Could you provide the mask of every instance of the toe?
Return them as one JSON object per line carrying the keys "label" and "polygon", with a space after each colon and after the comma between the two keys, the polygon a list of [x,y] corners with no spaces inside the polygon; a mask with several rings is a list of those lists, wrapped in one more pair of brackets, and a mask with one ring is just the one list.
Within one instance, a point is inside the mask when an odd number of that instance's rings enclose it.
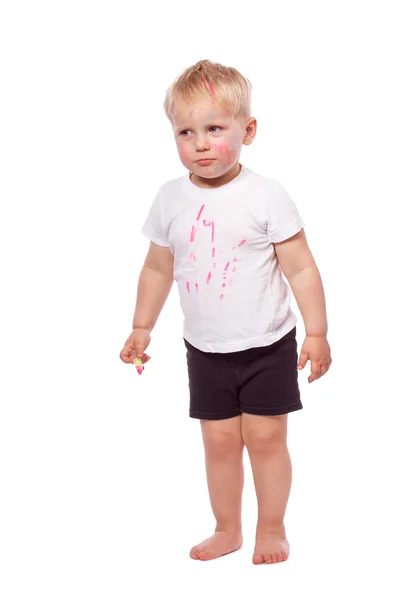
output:
{"label": "toe", "polygon": [[208,560],[212,558],[213,558],[213,554],[211,550],[208,549],[204,551],[200,551],[198,556],[200,560]]}
{"label": "toe", "polygon": [[272,559],[270,555],[265,555],[264,558],[265,563],[270,564],[272,563]]}
{"label": "toe", "polygon": [[264,561],[264,559],[262,555],[258,554],[254,554],[253,557],[253,563],[256,564],[262,564]]}
{"label": "toe", "polygon": [[278,558],[277,553],[273,553],[272,556],[272,561],[273,563],[277,563],[278,562]]}

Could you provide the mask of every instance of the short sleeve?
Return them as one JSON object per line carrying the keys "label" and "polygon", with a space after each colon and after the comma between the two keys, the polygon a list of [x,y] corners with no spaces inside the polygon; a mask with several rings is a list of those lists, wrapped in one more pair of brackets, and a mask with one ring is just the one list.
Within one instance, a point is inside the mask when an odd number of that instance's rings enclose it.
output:
{"label": "short sleeve", "polygon": [[288,193],[278,181],[273,179],[267,179],[267,193],[266,197],[267,211],[267,233],[270,241],[274,243],[281,242],[291,237],[300,231],[304,227],[304,223],[295,204]]}
{"label": "short sleeve", "polygon": [[164,210],[163,201],[164,197],[163,190],[163,186],[161,186],[158,191],[153,201],[145,221],[142,227],[141,232],[150,240],[158,245],[167,247],[169,246],[167,233],[165,227]]}

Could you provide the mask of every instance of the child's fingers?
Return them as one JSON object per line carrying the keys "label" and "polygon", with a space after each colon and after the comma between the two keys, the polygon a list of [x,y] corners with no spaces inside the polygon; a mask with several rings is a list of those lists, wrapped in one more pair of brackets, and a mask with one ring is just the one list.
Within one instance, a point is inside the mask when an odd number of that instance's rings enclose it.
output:
{"label": "child's fingers", "polygon": [[129,363],[133,362],[132,351],[128,349],[123,349],[120,353],[120,359],[125,363]]}

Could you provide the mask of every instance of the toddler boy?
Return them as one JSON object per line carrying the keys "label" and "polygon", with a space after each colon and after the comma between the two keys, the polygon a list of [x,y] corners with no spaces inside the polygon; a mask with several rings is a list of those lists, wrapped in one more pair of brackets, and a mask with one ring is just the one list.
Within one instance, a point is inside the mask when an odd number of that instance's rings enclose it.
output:
{"label": "toddler boy", "polygon": [[[258,515],[253,564],[275,563],[287,560],[290,551],[283,522],[291,486],[291,462],[286,443],[288,413],[302,409],[298,383],[298,371],[311,361],[310,383],[327,372],[332,361],[327,336],[327,321],[324,292],[319,272],[306,240],[303,222],[293,201],[277,180],[257,174],[239,161],[242,145],[250,145],[256,136],[257,122],[251,115],[251,83],[235,69],[203,59],[182,73],[169,88],[164,103],[164,109],[171,123],[180,159],[189,174],[163,183],[154,199],[142,230],[151,243],[139,279],[133,328],[120,355],[121,360],[132,364],[135,353],[145,363],[151,358],[146,352],[152,331],[173,284],[177,282],[184,318],[183,339],[186,349],[190,396],[189,416],[199,420],[204,444],[207,481],[211,505],[216,521],[215,534],[191,548],[190,558],[204,560],[213,559],[238,549],[242,546],[241,507],[244,478],[243,451],[245,445],[250,458],[258,504]],[[282,275],[286,276],[304,321],[306,335],[299,358],[297,351],[296,318],[290,307],[290,290]]]}

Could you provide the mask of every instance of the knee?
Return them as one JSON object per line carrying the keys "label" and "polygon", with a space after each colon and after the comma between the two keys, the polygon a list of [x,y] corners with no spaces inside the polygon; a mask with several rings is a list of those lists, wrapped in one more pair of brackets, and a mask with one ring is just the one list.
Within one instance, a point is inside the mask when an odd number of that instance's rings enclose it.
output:
{"label": "knee", "polygon": [[280,430],[264,431],[260,428],[254,427],[255,428],[250,428],[243,433],[244,442],[248,450],[253,452],[270,454],[272,452],[281,450],[286,447],[286,433]]}
{"label": "knee", "polygon": [[244,443],[241,434],[230,432],[224,432],[215,432],[211,435],[204,435],[203,437],[205,450],[208,455],[212,455],[213,458],[223,458],[241,453],[243,451]]}

